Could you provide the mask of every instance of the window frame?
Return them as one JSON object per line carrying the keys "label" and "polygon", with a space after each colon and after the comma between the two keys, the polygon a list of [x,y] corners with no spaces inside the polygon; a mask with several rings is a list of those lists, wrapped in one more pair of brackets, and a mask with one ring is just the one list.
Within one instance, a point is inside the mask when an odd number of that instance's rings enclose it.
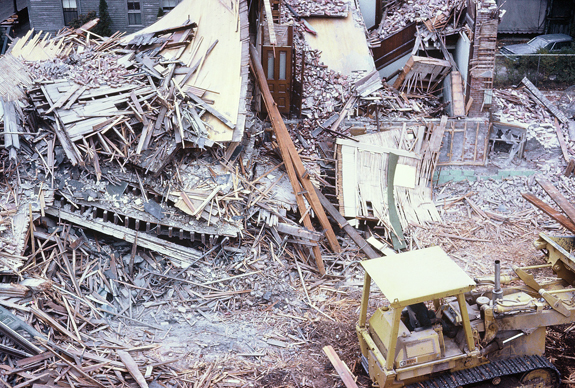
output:
{"label": "window frame", "polygon": [[[176,7],[180,2],[181,1],[175,0],[161,0],[161,6],[162,10],[167,11],[169,11]],[[169,2],[174,5],[166,5],[164,4],[168,2]]]}
{"label": "window frame", "polygon": [[[78,1],[76,0],[62,0],[62,9],[63,13],[64,23],[65,26],[69,26],[73,20],[77,19],[78,17]],[[74,5],[74,8],[69,6]]]}
{"label": "window frame", "polygon": [[[127,4],[127,8],[128,26],[143,26],[142,19],[142,1],[138,1],[128,0],[126,4]],[[138,9],[130,9],[130,4],[137,4]],[[139,16],[139,23],[137,23],[137,20],[132,21],[131,19],[132,17],[137,19]]]}

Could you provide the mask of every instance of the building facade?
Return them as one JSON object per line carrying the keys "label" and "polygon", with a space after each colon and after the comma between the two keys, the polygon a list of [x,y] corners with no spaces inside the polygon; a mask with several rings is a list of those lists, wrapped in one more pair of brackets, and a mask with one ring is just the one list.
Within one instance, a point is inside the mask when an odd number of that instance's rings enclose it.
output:
{"label": "building facade", "polygon": [[[70,23],[80,15],[84,15],[92,11],[98,12],[100,0],[28,0],[28,8],[30,27],[37,31],[41,31],[54,33]],[[132,33],[152,24],[158,19],[159,11],[167,12],[176,6],[181,0],[141,0],[137,1],[127,0],[106,0],[110,16],[112,21],[111,30]]]}

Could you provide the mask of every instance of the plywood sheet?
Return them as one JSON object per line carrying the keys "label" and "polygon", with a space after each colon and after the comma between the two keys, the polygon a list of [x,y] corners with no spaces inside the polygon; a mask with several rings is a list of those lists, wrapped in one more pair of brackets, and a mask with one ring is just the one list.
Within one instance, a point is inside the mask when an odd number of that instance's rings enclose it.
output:
{"label": "plywood sheet", "polygon": [[308,22],[317,32],[316,37],[309,33],[305,33],[306,40],[312,49],[316,49],[321,51],[321,60],[331,69],[350,76],[353,72],[360,71],[370,72],[375,70],[375,64],[368,47],[363,27],[355,21],[354,14],[355,10],[348,14],[347,18],[309,18]]}

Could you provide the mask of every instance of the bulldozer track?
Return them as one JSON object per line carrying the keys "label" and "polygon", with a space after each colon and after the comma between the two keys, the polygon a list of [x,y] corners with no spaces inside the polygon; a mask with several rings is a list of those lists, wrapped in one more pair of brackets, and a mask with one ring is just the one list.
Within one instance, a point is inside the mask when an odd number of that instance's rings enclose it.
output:
{"label": "bulldozer track", "polygon": [[447,373],[425,381],[407,385],[406,388],[455,388],[493,379],[493,378],[500,377],[522,373],[537,369],[549,369],[555,373],[557,382],[560,381],[560,375],[558,370],[543,356],[536,355],[532,356],[523,356],[494,361],[487,364],[468,369],[458,371],[451,373]]}

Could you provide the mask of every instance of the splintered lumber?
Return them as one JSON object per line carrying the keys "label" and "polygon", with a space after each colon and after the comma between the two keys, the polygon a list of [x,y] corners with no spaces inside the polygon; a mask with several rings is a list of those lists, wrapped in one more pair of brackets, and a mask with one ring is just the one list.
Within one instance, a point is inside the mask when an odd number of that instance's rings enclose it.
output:
{"label": "splintered lumber", "polygon": [[117,350],[116,352],[128,370],[130,374],[136,381],[141,388],[148,388],[148,385],[143,375],[139,370],[137,365],[135,361],[129,353],[125,351],[121,350]]}
{"label": "splintered lumber", "polygon": [[[340,252],[341,248],[338,242],[334,232],[316,193],[315,188],[309,177],[308,171],[305,168],[291,138],[267,84],[263,69],[257,55],[256,47],[250,46],[250,50],[252,55],[252,62],[254,62],[258,80],[271,121],[285,162],[289,163],[290,158],[303,188],[306,198],[311,205],[322,226],[325,230],[326,237],[331,247],[334,252]],[[295,191],[297,198],[299,191]],[[296,185],[293,190],[300,186]]]}
{"label": "splintered lumber", "polygon": [[405,89],[406,93],[410,93],[419,89],[420,92],[429,92],[434,90],[442,79],[444,78],[451,69],[451,65],[449,61],[434,58],[417,56],[413,55],[409,59],[398,76],[393,86],[396,89],[402,91]]}
{"label": "splintered lumber", "polygon": [[[257,52],[254,46],[250,44],[251,61],[264,101],[271,122],[273,127],[285,167],[297,200],[299,210],[302,216],[306,229],[313,230],[309,216],[309,211],[306,206],[302,196],[302,191],[308,201],[312,207],[322,226],[325,230],[326,237],[332,249],[336,252],[340,252],[341,248],[338,242],[334,232],[316,193],[314,187],[294,145],[276,104],[270,92],[262,66]],[[320,273],[324,274],[323,262],[319,247],[313,247],[314,254]]]}
{"label": "splintered lumber", "polygon": [[575,224],[575,208],[552,183],[545,179],[540,177],[536,178],[538,183],[547,193],[553,200],[569,218]]}
{"label": "splintered lumber", "polygon": [[329,214],[339,225],[353,240],[362,251],[371,259],[378,258],[382,256],[374,251],[368,243],[358,232],[354,227],[349,224],[345,218],[325,196],[316,187],[316,192],[319,199],[321,203]]}
{"label": "splintered lumber", "polygon": [[575,224],[570,220],[559,212],[543,201],[532,194],[528,193],[522,193],[523,197],[552,218],[568,229],[575,234]]}
{"label": "splintered lumber", "polygon": [[355,379],[347,366],[339,357],[335,351],[332,346],[324,346],[323,350],[339,375],[343,382],[347,388],[358,388]]}
{"label": "splintered lumber", "polygon": [[[302,189],[294,168],[289,152],[283,145],[283,140],[278,136],[278,142],[286,170],[295,195],[299,211],[302,216],[304,226],[310,230],[314,229],[310,218],[309,211],[306,206],[304,199],[300,193]],[[271,95],[263,74],[263,70],[259,64],[259,60],[252,45],[249,47],[251,52],[253,48],[252,59],[252,65],[256,70],[256,77],[260,85],[266,106],[269,104],[268,111],[275,130],[277,117],[271,115],[275,113],[279,116],[279,112]],[[311,248],[320,274],[324,274],[325,270],[320,247],[317,245]],[[283,122],[280,115],[279,120],[282,124]],[[287,131],[284,126],[285,131]]]}

